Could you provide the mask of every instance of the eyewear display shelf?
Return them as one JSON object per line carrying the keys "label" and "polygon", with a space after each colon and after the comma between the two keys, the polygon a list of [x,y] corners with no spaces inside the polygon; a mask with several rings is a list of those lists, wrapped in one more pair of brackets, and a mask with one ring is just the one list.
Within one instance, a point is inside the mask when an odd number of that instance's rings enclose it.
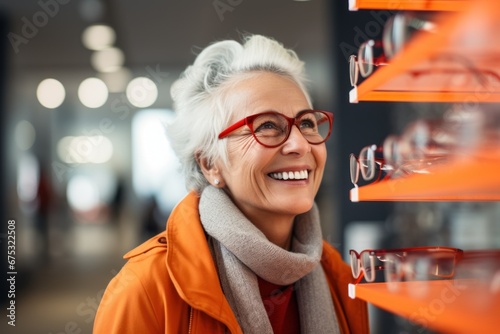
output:
{"label": "eyewear display shelf", "polygon": [[[369,101],[475,103],[500,102],[500,19],[500,1],[491,0],[458,1],[424,0],[349,0],[349,9],[394,10],[422,10],[437,11],[434,20],[438,28],[435,33],[416,33],[400,53],[390,60],[390,65],[383,65],[350,92],[350,102]],[[430,329],[444,333],[468,334],[473,333],[499,333],[500,292],[493,293],[479,285],[468,284],[466,289],[458,287],[453,279],[421,282],[373,283],[349,284],[348,289],[350,298],[358,298]],[[500,153],[499,148],[480,149],[468,155],[429,169],[431,173],[384,180],[351,189],[350,197],[353,202],[364,201],[500,201]]]}
{"label": "eyewear display shelf", "polygon": [[[500,201],[500,154],[497,149],[485,149],[483,154],[467,154],[462,158],[458,158],[445,164],[428,169],[429,174],[415,174],[410,176],[379,181],[368,185],[354,188],[350,190],[350,200],[354,202],[365,201]],[[489,156],[484,154],[489,151]]]}
{"label": "eyewear display shelf", "polygon": [[[449,102],[469,104],[488,102],[500,102],[500,19],[500,1],[492,0],[473,0],[474,6],[467,6],[468,10],[449,12],[438,12],[435,21],[438,27],[434,33],[422,33],[414,35],[405,48],[391,60],[388,66],[383,65],[350,92],[351,103],[363,101],[438,102]],[[441,168],[437,167],[429,174],[416,174],[408,177],[390,179],[351,189],[350,198],[352,202],[366,201],[500,201],[500,151],[495,147],[492,151],[485,150],[485,158],[476,158],[472,155],[449,163]],[[414,2],[410,1],[371,1],[372,9],[396,8],[400,3]],[[429,5],[445,2],[456,5],[455,9],[463,9],[467,1],[440,1],[424,0]]]}
{"label": "eyewear display shelf", "polygon": [[[437,27],[436,32],[417,32],[403,50],[393,57],[387,65],[380,65],[375,72],[350,91],[350,102],[370,101],[443,102],[476,103],[489,102],[500,102],[500,33],[500,19],[500,1],[490,0],[474,0],[472,6],[460,5],[454,8],[468,8],[468,10],[456,11],[439,11],[433,19]],[[381,5],[370,9],[378,9],[390,6],[396,9],[398,1],[370,1],[374,5]],[[447,2],[452,6],[456,1],[429,1],[422,1],[430,4]]]}
{"label": "eyewear display shelf", "polygon": [[371,283],[349,284],[349,297],[354,298],[359,298],[396,314],[424,327],[445,333],[469,334],[474,333],[482,334],[493,333],[498,333],[498,329],[500,309],[500,298],[483,298],[485,293],[489,293],[484,287],[480,288],[471,286],[464,287],[453,280],[436,280],[434,281],[418,281],[389,283]]}

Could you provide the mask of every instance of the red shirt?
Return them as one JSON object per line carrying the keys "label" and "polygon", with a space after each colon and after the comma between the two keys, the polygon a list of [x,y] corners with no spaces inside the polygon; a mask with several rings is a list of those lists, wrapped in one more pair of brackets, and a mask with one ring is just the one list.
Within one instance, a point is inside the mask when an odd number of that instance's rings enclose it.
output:
{"label": "red shirt", "polygon": [[259,290],[268,316],[275,334],[283,333],[290,334],[300,334],[300,323],[298,307],[296,296],[293,285],[285,286],[276,285],[266,281],[258,277]]}

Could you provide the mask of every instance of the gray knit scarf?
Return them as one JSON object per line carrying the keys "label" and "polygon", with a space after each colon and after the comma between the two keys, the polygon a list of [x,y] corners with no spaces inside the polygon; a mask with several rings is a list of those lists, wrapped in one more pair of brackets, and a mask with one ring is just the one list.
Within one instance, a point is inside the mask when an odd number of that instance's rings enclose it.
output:
{"label": "gray knit scarf", "polygon": [[318,211],[316,205],[308,212],[296,217],[292,245],[292,251],[288,251],[270,242],[261,231],[252,224],[239,210],[223,190],[209,186],[202,192],[199,208],[202,225],[210,237],[209,244],[214,255],[224,293],[244,333],[261,334],[273,333],[271,325],[259,292],[257,275],[266,281],[279,285],[287,285],[294,284],[299,309],[301,332],[319,334],[323,333],[334,334],[340,332],[328,285],[322,268],[319,264],[322,252],[322,238]]}

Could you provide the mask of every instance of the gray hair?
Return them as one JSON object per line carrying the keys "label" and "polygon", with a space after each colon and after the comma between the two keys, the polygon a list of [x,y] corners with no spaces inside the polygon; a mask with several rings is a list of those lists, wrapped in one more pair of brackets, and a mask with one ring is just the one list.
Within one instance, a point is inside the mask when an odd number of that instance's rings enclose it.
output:
{"label": "gray hair", "polygon": [[231,94],[228,89],[235,78],[240,78],[254,72],[272,72],[291,79],[301,88],[311,106],[311,100],[306,88],[306,80],[304,70],[304,63],[299,59],[294,51],[286,48],[275,40],[259,35],[250,35],[245,38],[243,44],[231,40],[219,41],[208,46],[197,56],[193,64],[187,67],[180,77],[170,88],[176,114],[175,120],[167,126],[167,134],[173,149],[180,160],[182,171],[186,179],[186,186],[188,190],[194,190],[200,193],[209,184],[197,163],[196,157],[208,159],[211,163],[218,160],[227,166],[228,162],[226,148],[226,139],[219,140],[218,135],[228,124],[230,117],[230,108],[225,101],[226,94]]}

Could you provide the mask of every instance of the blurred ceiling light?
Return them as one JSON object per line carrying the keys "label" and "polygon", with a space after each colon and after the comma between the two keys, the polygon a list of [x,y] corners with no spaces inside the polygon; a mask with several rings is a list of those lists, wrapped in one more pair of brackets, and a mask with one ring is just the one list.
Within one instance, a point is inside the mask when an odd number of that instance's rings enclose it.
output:
{"label": "blurred ceiling light", "polygon": [[48,78],[41,81],[37,88],[36,94],[39,102],[43,106],[47,108],[52,109],[59,107],[63,103],[66,94],[64,86],[56,79]]}
{"label": "blurred ceiling light", "polygon": [[165,134],[165,125],[171,123],[175,117],[174,110],[158,109],[143,109],[133,115],[131,126],[132,170],[132,182],[135,192],[142,197],[146,197],[155,196],[158,201],[159,206],[163,212],[169,212],[182,197],[186,194],[186,190],[183,177],[179,168],[179,161],[175,153],[169,144],[168,138]]}
{"label": "blurred ceiling light", "polygon": [[111,140],[105,136],[99,135],[101,136],[68,136],[60,139],[57,145],[57,152],[60,159],[64,162],[69,164],[78,163],[82,164],[87,163],[99,164],[104,163],[110,160],[113,154],[113,146]]}
{"label": "blurred ceiling light", "polygon": [[121,93],[125,91],[127,84],[131,79],[132,75],[130,70],[124,67],[123,67],[116,71],[107,73],[98,73],[99,78],[104,81],[108,88],[110,93]]}
{"label": "blurred ceiling light", "polygon": [[91,63],[95,70],[106,73],[115,71],[119,69],[123,66],[125,57],[122,51],[118,48],[114,47],[110,47],[105,49],[96,51],[92,54],[91,59]]}
{"label": "blurred ceiling light", "polygon": [[82,35],[82,42],[85,47],[91,50],[102,50],[110,47],[114,44],[116,39],[116,35],[114,29],[107,25],[92,25],[85,29]]}
{"label": "blurred ceiling light", "polygon": [[156,84],[150,79],[146,77],[137,77],[131,81],[127,86],[126,90],[126,94],[127,98],[132,105],[139,108],[145,108],[150,106],[157,100],[158,94],[158,89]]}
{"label": "blurred ceiling light", "polygon": [[72,141],[75,137],[73,136],[67,136],[60,139],[57,144],[57,154],[59,157],[61,161],[68,163],[74,162],[71,156],[69,148]]}
{"label": "blurred ceiling light", "polygon": [[16,126],[15,131],[15,141],[17,145],[20,149],[25,151],[31,148],[35,141],[36,133],[35,129],[31,123],[25,120],[21,120]]}
{"label": "blurred ceiling light", "polygon": [[97,78],[87,78],[81,83],[78,89],[78,95],[80,100],[82,104],[89,108],[98,108],[104,105],[108,98],[109,93],[106,84],[101,80]]}
{"label": "blurred ceiling light", "polygon": [[67,188],[67,196],[68,202],[71,208],[75,210],[84,212],[89,211],[97,207],[100,203],[100,198],[99,189],[95,181],[90,178],[86,176],[80,175],[76,175],[69,180]]}

